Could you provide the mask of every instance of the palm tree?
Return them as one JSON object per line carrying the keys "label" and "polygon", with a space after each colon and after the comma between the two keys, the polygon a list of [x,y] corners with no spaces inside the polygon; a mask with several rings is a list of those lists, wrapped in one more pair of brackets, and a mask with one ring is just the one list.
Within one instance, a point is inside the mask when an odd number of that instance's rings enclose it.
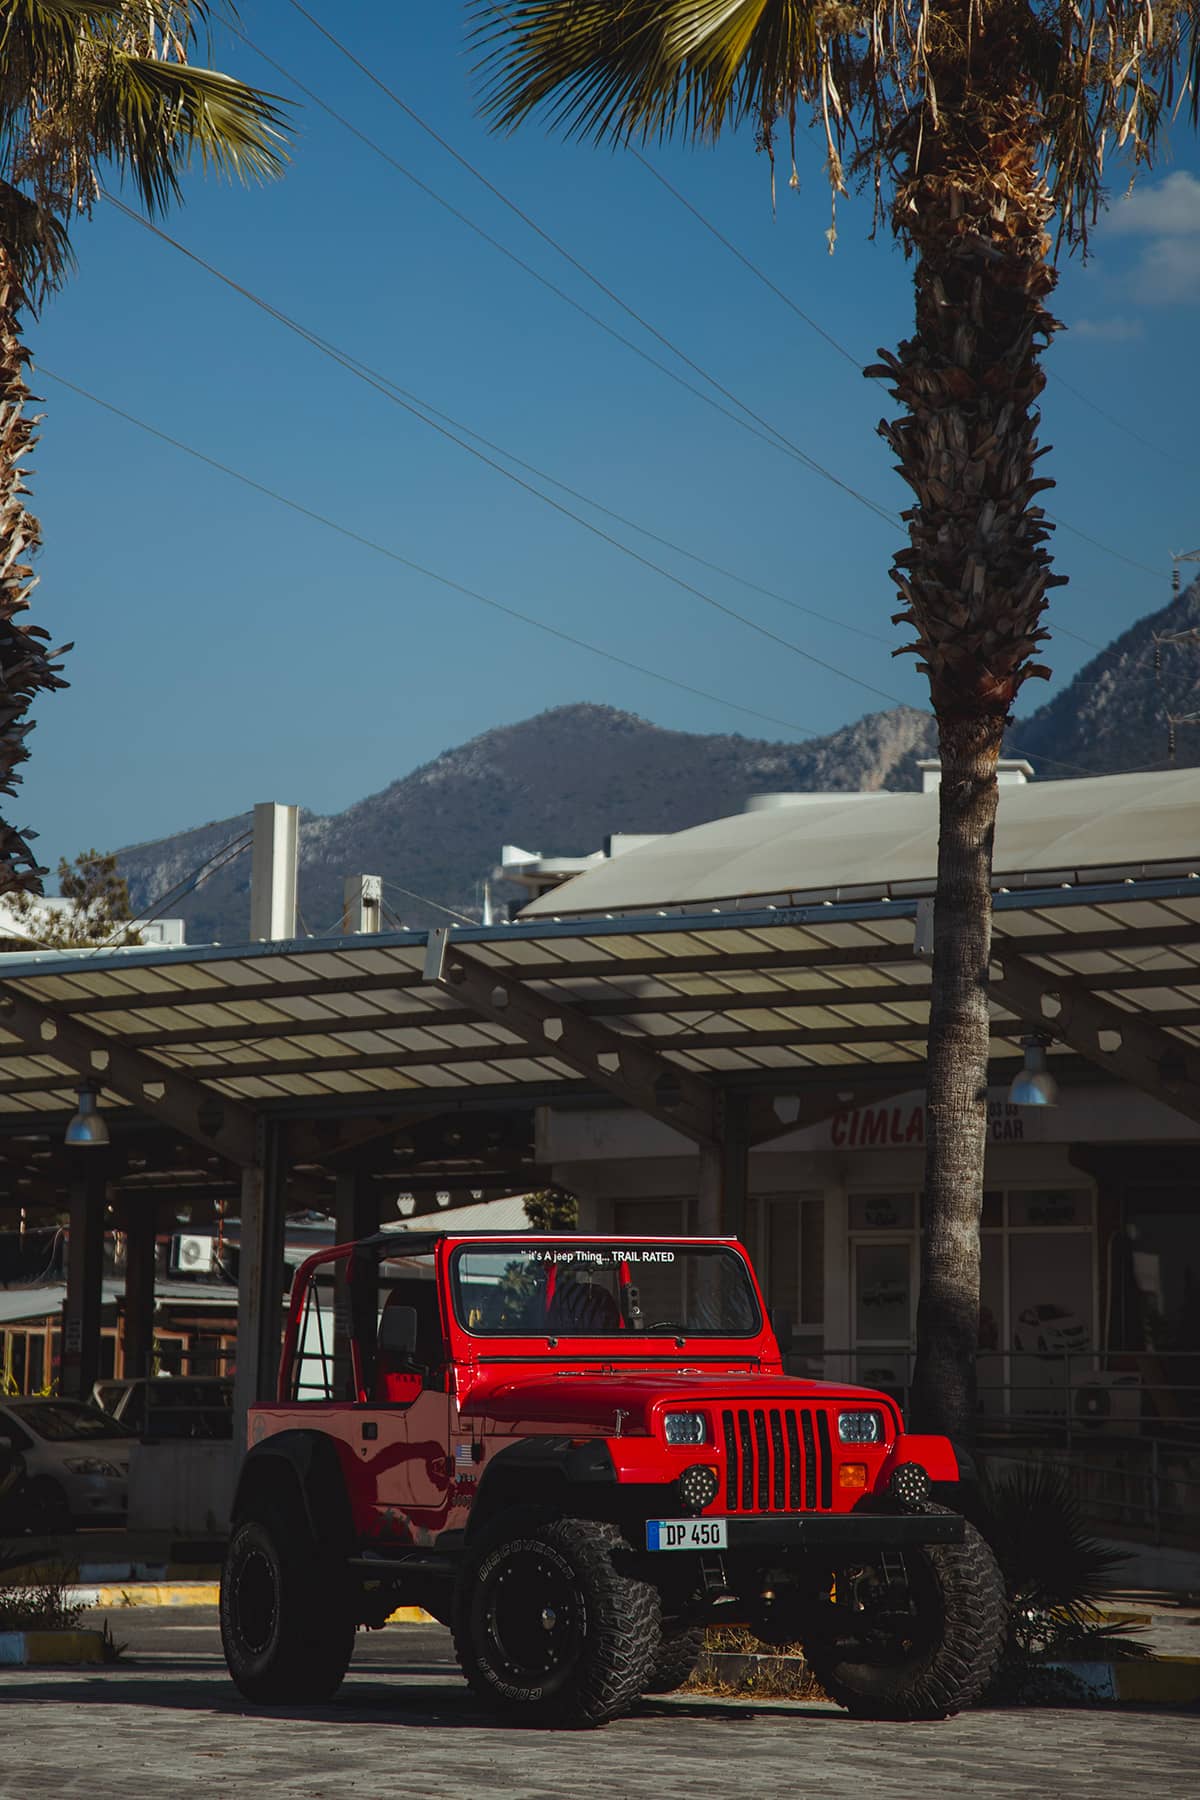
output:
{"label": "palm tree", "polygon": [[972,1433],[989,1030],[988,979],[997,758],[1015,698],[1024,681],[1050,672],[1036,660],[1052,575],[1036,465],[1041,353],[1058,326],[1047,309],[1060,244],[1083,245],[1101,197],[1106,152],[1145,165],[1175,101],[1200,74],[1200,0],[963,0],[472,0],[488,113],[499,127],[512,127],[537,109],[566,134],[619,142],[683,136],[708,140],[743,124],[771,154],[781,131],[794,160],[797,120],[814,122],[823,141],[835,209],[849,173],[872,187],[875,208],[915,260],[916,332],[864,373],[887,382],[902,416],[879,427],[915,497],[892,573],[932,697],[941,753],[940,828],[928,1058],[928,1139],[914,1416],[920,1426],[969,1440]]}
{"label": "palm tree", "polygon": [[[283,168],[282,116],[273,98],[215,71],[191,65],[188,58],[209,21],[206,0],[0,0],[0,794],[14,796],[33,721],[26,716],[39,693],[63,687],[61,650],[50,650],[47,632],[18,620],[36,583],[30,559],[41,543],[40,525],[28,508],[27,459],[37,439],[26,370],[30,357],[21,335],[21,313],[34,314],[71,270],[69,227],[74,216],[88,214],[100,192],[99,171],[105,166],[132,182],[149,214],[162,210],[181,195],[181,174],[194,159],[220,173],[251,180],[273,176]],[[42,871],[25,836],[0,819],[0,891],[40,891]]]}

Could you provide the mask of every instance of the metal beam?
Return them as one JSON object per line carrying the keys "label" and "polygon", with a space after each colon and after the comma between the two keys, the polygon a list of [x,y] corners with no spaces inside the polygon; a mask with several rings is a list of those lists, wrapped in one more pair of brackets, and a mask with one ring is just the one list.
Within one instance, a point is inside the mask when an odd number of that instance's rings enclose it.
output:
{"label": "metal beam", "polygon": [[48,1055],[72,1068],[79,1078],[93,1081],[117,1094],[148,1117],[162,1121],[186,1137],[247,1167],[255,1158],[254,1114],[239,1102],[213,1093],[186,1075],[122,1044],[118,1038],[95,1031],[56,1009],[41,1005],[8,984],[0,993],[0,1029],[12,1033],[39,1054]]}
{"label": "metal beam", "polygon": [[989,982],[989,993],[1028,1022],[1032,1030],[1044,1031],[1105,1071],[1144,1090],[1187,1118],[1200,1122],[1200,1052],[1149,1021],[1147,1015],[1128,1012],[1017,955],[1011,955],[994,943],[991,960],[1002,967],[1002,976]]}
{"label": "metal beam", "polygon": [[[477,1022],[471,1008],[432,1003],[443,999],[439,991],[426,990],[420,1004],[408,1000],[401,1012],[382,1004],[375,1013],[352,1017],[336,1013],[298,1018],[285,1017],[267,1022],[230,1020],[229,1024],[121,1031],[120,1038],[128,1047],[158,1049],[301,1038],[308,1034],[334,1036],[347,1031],[434,1030]],[[743,991],[727,989],[715,994],[634,995],[618,991],[588,998],[570,997],[569,1004],[587,1018],[632,1017],[804,1006],[860,1006],[868,1004],[927,1003],[931,994],[928,985],[894,981],[889,984],[858,988],[842,984],[797,990],[780,985]],[[1200,985],[1200,966],[1194,978]]]}
{"label": "metal beam", "polygon": [[[523,982],[549,982],[597,978],[620,980],[664,974],[744,972],[793,968],[858,966],[875,964],[911,966],[911,947],[883,942],[877,944],[796,949],[763,944],[760,951],[727,952],[715,948],[667,958],[647,944],[643,958],[607,955],[588,960],[548,956],[544,962],[522,962],[519,969]],[[392,989],[402,993],[426,985],[421,974],[398,970],[370,973],[358,969],[343,976],[325,976],[232,984],[228,982],[128,994],[81,995],[64,1004],[64,1010],[82,1014],[119,1011],[134,1013],[166,1007],[262,1001]],[[189,976],[203,977],[204,963],[189,965]],[[229,957],[229,962],[253,963],[253,954]],[[528,940],[514,939],[510,941],[528,950]],[[1118,941],[1127,941],[1128,933],[1113,932]],[[511,972],[512,964],[497,969],[497,973]],[[1055,944],[1065,942],[1062,934],[1054,934]],[[365,947],[356,939],[354,949],[361,953]],[[510,946],[501,939],[496,948],[505,949]]]}
{"label": "metal beam", "polygon": [[628,1037],[532,990],[522,981],[479,962],[448,941],[446,929],[430,931],[425,971],[425,982],[459,996],[469,1007],[509,1029],[530,1046],[530,1057],[544,1056],[566,1064],[638,1110],[656,1118],[701,1144],[714,1143],[718,1137],[717,1093],[706,1080],[667,1061],[643,1041]]}
{"label": "metal beam", "polygon": [[[349,1046],[339,1055],[203,1061],[189,1066],[193,1080],[235,1080],[250,1076],[308,1075],[343,1070],[398,1069],[483,1061],[493,1063],[508,1060],[566,1060],[558,1046],[545,1041],[535,1045],[519,1037],[516,1042],[491,1040],[475,1045],[448,1044],[411,1050],[361,1052]],[[623,1045],[641,1043],[654,1052],[700,1053],[719,1049],[752,1050],[762,1048],[818,1046],[926,1041],[927,1021],[895,1018],[876,1024],[810,1028],[801,1023],[784,1023],[775,1029],[756,1031],[749,1027],[674,1035],[608,1033]],[[45,1084],[33,1078],[5,1083],[0,1063],[2,1092],[43,1091]],[[589,1014],[571,1011],[586,1024]],[[313,1033],[326,1038],[332,1035],[328,1030]],[[472,1013],[473,1024],[479,1025],[478,1013]],[[293,1043],[304,1036],[288,1034]],[[502,1023],[513,1030],[507,1015]]]}

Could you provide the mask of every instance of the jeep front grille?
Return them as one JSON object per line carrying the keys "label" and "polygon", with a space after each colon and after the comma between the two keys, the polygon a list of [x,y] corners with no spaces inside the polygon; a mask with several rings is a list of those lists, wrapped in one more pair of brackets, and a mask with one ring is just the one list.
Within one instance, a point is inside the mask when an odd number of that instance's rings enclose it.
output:
{"label": "jeep front grille", "polygon": [[722,1420],[726,1460],[726,1508],[728,1512],[826,1510],[832,1507],[832,1450],[828,1416],[822,1411],[792,1407],[724,1410]]}

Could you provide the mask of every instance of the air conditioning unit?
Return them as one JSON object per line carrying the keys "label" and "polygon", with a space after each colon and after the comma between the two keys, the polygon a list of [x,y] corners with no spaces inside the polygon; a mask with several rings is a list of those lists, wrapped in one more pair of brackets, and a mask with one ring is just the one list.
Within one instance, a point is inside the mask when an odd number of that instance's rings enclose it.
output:
{"label": "air conditioning unit", "polygon": [[1094,1375],[1074,1387],[1072,1393],[1072,1411],[1074,1424],[1090,1432],[1127,1436],[1135,1435],[1140,1429],[1142,1405],[1141,1377],[1136,1373],[1107,1372]]}
{"label": "air conditioning unit", "polygon": [[212,1235],[190,1234],[177,1234],[172,1238],[169,1260],[170,1273],[211,1273],[216,1266],[216,1243]]}

